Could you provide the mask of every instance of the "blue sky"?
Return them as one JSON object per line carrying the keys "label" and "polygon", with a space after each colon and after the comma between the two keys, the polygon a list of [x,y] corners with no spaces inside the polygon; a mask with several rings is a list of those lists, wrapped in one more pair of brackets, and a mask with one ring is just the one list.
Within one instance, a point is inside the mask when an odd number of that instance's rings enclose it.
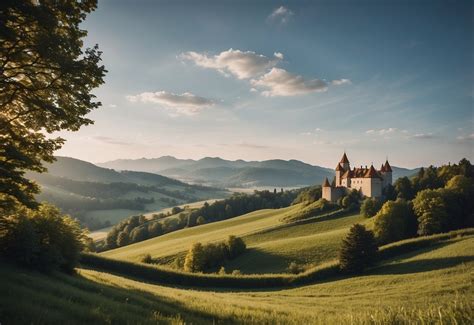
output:
{"label": "blue sky", "polygon": [[103,0],[83,25],[89,32],[86,45],[99,44],[108,73],[105,84],[95,92],[104,106],[89,115],[96,123],[73,133],[60,133],[68,141],[57,154],[98,162],[121,158],[159,157],[165,155],[196,159],[208,156],[218,156],[229,159],[260,160],[276,158],[299,159],[312,164],[333,167],[345,149],[354,164],[380,164],[387,156],[393,165],[410,167],[455,162],[464,157],[474,160],[474,121],[473,6],[471,2],[451,1],[259,1],[137,1]]}

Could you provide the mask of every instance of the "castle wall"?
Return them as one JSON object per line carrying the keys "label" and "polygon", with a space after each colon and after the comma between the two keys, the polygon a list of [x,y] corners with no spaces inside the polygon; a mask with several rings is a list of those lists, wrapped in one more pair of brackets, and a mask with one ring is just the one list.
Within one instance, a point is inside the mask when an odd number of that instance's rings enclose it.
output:
{"label": "castle wall", "polygon": [[322,198],[327,200],[331,202],[335,202],[341,197],[347,193],[347,189],[344,187],[323,187],[322,190]]}

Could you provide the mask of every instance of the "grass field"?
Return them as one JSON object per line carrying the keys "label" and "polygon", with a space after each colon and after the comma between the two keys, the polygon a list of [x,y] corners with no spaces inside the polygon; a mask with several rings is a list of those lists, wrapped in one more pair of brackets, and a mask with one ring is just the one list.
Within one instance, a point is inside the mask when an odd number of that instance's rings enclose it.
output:
{"label": "grass field", "polygon": [[103,256],[118,259],[133,261],[140,261],[143,255],[148,253],[163,264],[173,265],[176,257],[182,258],[191,245],[196,242],[206,243],[224,240],[227,236],[232,235],[243,237],[248,246],[248,251],[229,263],[225,265],[228,271],[239,269],[242,273],[279,273],[286,272],[289,263],[294,262],[307,267],[329,261],[336,257],[341,238],[342,238],[353,223],[371,223],[371,221],[356,214],[321,221],[316,218],[312,222],[304,224],[287,224],[281,220],[297,213],[302,209],[301,204],[286,208],[276,209],[260,210],[227,220],[181,230],[155,238],[102,253]]}
{"label": "grass field", "polygon": [[365,324],[399,324],[418,323],[471,324],[473,319],[474,301],[473,273],[474,267],[474,235],[450,239],[438,245],[426,248],[385,261],[362,276],[286,289],[229,291],[224,289],[192,290],[149,284],[97,271],[80,269],[75,277],[59,274],[49,276],[22,270],[12,266],[3,265],[0,269],[0,321],[7,323],[61,323],[155,323],[186,324],[239,323],[270,324],[284,323],[289,324],[329,324],[342,323]]}

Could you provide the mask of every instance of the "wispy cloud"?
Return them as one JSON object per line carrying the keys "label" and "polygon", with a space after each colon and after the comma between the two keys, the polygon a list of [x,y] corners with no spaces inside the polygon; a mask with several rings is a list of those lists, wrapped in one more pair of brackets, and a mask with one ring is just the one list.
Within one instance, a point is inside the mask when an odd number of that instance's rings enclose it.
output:
{"label": "wispy cloud", "polygon": [[269,97],[282,96],[290,96],[301,95],[316,92],[325,92],[328,88],[327,83],[322,80],[318,79],[305,80],[302,76],[292,74],[283,69],[277,68],[272,68],[269,72],[257,79],[251,80],[251,84],[255,87],[259,87],[263,88],[262,95]]}
{"label": "wispy cloud", "polygon": [[220,146],[231,147],[237,147],[255,149],[266,149],[271,148],[270,146],[254,143],[250,143],[245,141],[241,141],[237,143],[221,143]]}
{"label": "wispy cloud", "polygon": [[216,55],[210,56],[204,53],[193,52],[193,51],[182,53],[179,57],[180,59],[194,62],[198,66],[205,68],[214,69],[226,75],[230,74],[240,79],[247,79],[258,76],[264,73],[269,69],[275,66],[279,61],[283,59],[283,54],[278,52],[274,53],[273,57],[268,57],[264,55],[249,51],[233,50],[232,48]]}
{"label": "wispy cloud", "polygon": [[410,138],[415,139],[431,139],[435,138],[435,134],[434,136],[433,133],[417,133],[412,135],[411,134]]}
{"label": "wispy cloud", "polygon": [[474,133],[470,133],[472,134],[458,136],[456,139],[459,141],[470,141],[474,140]]}
{"label": "wispy cloud", "polygon": [[134,145],[133,143],[128,141],[124,141],[119,139],[114,138],[105,136],[101,136],[97,135],[99,136],[92,136],[91,139],[102,143],[116,145],[125,146],[129,146]]}
{"label": "wispy cloud", "polygon": [[344,79],[339,79],[331,81],[331,84],[337,86],[342,85],[346,85],[346,84],[348,85],[352,83],[351,80],[347,79],[342,78]]}
{"label": "wispy cloud", "polygon": [[165,108],[173,111],[178,114],[193,115],[198,113],[205,109],[215,105],[214,101],[210,99],[198,96],[188,92],[181,94],[176,94],[164,91],[159,91],[157,92],[144,92],[137,95],[132,95],[126,96],[127,100],[133,103],[139,102],[144,103],[152,103],[159,104]]}
{"label": "wispy cloud", "polygon": [[399,131],[399,129],[397,128],[385,128],[381,129],[370,129],[364,132],[368,135],[385,135],[394,133]]}
{"label": "wispy cloud", "polygon": [[280,6],[272,11],[272,13],[268,16],[267,20],[277,22],[281,24],[286,24],[291,18],[294,14],[291,10],[284,6]]}

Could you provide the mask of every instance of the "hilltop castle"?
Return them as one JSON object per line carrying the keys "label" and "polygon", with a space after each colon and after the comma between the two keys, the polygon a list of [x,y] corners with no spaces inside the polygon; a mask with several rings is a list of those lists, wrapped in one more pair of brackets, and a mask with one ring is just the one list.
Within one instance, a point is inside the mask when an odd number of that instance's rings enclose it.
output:
{"label": "hilltop castle", "polygon": [[322,186],[322,197],[327,200],[334,202],[351,190],[354,189],[358,190],[362,196],[380,198],[382,195],[382,191],[387,185],[392,184],[392,170],[388,160],[382,165],[380,170],[376,170],[372,164],[369,168],[365,167],[355,168],[351,169],[349,161],[345,152],[341,160],[335,168],[335,173],[336,175],[334,184],[330,184],[327,178],[325,180]]}

